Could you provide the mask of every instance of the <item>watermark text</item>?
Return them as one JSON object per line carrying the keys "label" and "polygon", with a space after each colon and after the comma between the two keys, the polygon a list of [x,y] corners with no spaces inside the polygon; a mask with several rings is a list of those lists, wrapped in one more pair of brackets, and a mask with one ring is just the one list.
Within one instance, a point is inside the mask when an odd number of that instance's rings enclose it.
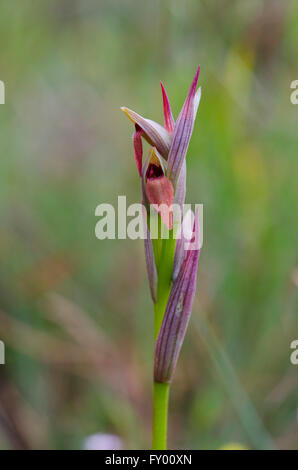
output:
{"label": "watermark text", "polygon": [[290,359],[291,363],[294,365],[298,365],[298,340],[293,340],[291,343],[290,348],[294,350],[291,354]]}
{"label": "watermark text", "polygon": [[[98,205],[95,210],[95,216],[99,218],[95,227],[95,235],[98,240],[111,239],[130,239],[134,240],[139,239],[167,239],[171,236],[178,240],[182,239],[185,245],[185,249],[192,250],[201,248],[203,243],[203,204],[185,204],[181,206],[178,204],[173,204],[169,207],[162,204],[157,206],[156,204],[145,206],[144,204],[136,203],[127,206],[126,200],[126,196],[118,196],[118,203],[116,207],[108,203],[103,203]],[[194,224],[197,216],[198,222]]]}
{"label": "watermark text", "polygon": [[6,364],[5,363],[5,347],[4,342],[0,340],[0,365]]}
{"label": "watermark text", "polygon": [[5,87],[4,82],[0,80],[0,104],[5,104]]}

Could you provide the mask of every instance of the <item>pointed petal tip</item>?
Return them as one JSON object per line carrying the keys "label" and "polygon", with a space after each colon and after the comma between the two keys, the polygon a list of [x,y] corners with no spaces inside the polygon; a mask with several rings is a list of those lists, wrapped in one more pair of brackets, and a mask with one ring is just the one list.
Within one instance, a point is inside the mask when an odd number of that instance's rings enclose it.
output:
{"label": "pointed petal tip", "polygon": [[142,135],[149,144],[155,146],[163,157],[167,159],[170,147],[171,141],[171,136],[169,132],[162,126],[156,122],[145,118],[140,115],[134,111],[126,107],[121,107],[121,109],[127,116],[134,125],[138,125],[143,131]]}
{"label": "pointed petal tip", "polygon": [[191,98],[195,93],[198,81],[200,70],[200,64],[197,69],[192,82],[188,93],[188,98]]}
{"label": "pointed petal tip", "polygon": [[200,99],[200,89],[196,92],[200,69],[199,65],[192,81],[186,99],[176,122],[174,129],[172,142],[168,158],[168,175],[170,175],[175,185],[176,186],[182,165],[185,158],[192,133],[195,119]]}
{"label": "pointed petal tip", "polygon": [[172,135],[173,131],[175,123],[172,112],[169,100],[166,91],[162,82],[161,80],[160,82],[162,93],[163,102],[164,114],[164,125],[167,131]]}
{"label": "pointed petal tip", "polygon": [[191,87],[191,89],[196,89],[197,84],[199,76],[200,70],[200,65],[199,65],[196,71]]}
{"label": "pointed petal tip", "polygon": [[135,120],[133,118],[133,113],[135,113],[128,108],[123,106],[119,108],[123,111],[127,117],[131,120],[131,122],[135,123]]}

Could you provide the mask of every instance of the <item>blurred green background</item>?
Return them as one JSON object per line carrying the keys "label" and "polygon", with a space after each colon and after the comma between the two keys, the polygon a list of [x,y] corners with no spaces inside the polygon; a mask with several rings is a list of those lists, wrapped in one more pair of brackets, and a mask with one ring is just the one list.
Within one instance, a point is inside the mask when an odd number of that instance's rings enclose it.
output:
{"label": "blurred green background", "polygon": [[214,449],[234,441],[250,448],[298,448],[297,366],[290,364],[290,342],[298,338],[297,294],[298,280],[297,159],[298,137],[298,107],[290,103],[290,83],[297,78],[298,8],[297,1],[216,0],[83,0],[21,1],[0,3],[1,78],[6,85],[6,104],[0,107],[0,260],[0,338],[6,345],[6,366],[0,366],[0,448],[81,449],[86,436],[99,432],[119,435],[126,449],[150,448],[153,314],[146,274],[142,241],[95,239],[95,207],[102,202],[116,204],[118,195],[127,195],[128,204],[140,201],[140,188],[131,145],[132,126],[118,108],[123,104],[152,119],[163,122],[159,79],[164,82],[177,118],[198,63],[201,67],[202,98],[188,154],[187,202],[204,203],[204,243],[199,264],[198,287],[192,317],[177,369],[170,400],[169,448]]}

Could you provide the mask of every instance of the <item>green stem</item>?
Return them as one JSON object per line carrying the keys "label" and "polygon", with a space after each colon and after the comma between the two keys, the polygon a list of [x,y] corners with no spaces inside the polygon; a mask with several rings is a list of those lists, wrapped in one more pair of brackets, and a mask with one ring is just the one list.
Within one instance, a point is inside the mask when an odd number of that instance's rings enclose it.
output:
{"label": "green stem", "polygon": [[152,442],[152,450],[167,450],[167,424],[169,389],[170,389],[169,384],[165,383],[154,382],[153,395],[153,419]]}
{"label": "green stem", "polygon": [[[163,319],[170,293],[172,282],[172,275],[176,241],[173,236],[173,230],[170,233],[169,239],[163,239],[162,244],[158,269],[157,301],[154,307],[154,341],[156,341]],[[167,447],[167,429],[168,407],[168,403],[170,384],[164,383],[154,382],[153,391],[153,416],[152,439],[152,450],[165,450]]]}
{"label": "green stem", "polygon": [[156,341],[162,322],[168,300],[171,288],[173,267],[175,251],[176,241],[173,237],[173,232],[171,231],[168,239],[163,239],[159,266],[158,271],[157,301],[154,307],[154,337]]}

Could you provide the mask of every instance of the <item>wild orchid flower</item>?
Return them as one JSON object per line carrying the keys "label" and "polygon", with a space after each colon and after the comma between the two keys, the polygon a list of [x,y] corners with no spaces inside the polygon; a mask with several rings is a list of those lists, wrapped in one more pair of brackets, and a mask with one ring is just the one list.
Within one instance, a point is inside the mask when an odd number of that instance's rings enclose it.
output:
{"label": "wild orchid flower", "polygon": [[[164,116],[164,126],[148,119],[125,107],[121,108],[134,124],[133,144],[136,162],[141,182],[143,204],[146,211],[144,221],[147,237],[145,241],[145,255],[151,294],[154,303],[155,319],[154,390],[153,425],[153,449],[166,449],[167,409],[169,388],[190,317],[196,286],[197,267],[199,256],[199,223],[197,211],[194,217],[188,238],[180,228],[181,236],[176,242],[173,224],[173,205],[184,206],[186,190],[186,156],[201,96],[201,89],[197,87],[200,67],[198,68],[179,116],[175,123],[167,94],[161,82]],[[148,211],[151,205],[169,231],[169,238],[159,238],[155,240],[151,238],[151,227]],[[143,162],[143,138],[151,145],[148,155]]]}

